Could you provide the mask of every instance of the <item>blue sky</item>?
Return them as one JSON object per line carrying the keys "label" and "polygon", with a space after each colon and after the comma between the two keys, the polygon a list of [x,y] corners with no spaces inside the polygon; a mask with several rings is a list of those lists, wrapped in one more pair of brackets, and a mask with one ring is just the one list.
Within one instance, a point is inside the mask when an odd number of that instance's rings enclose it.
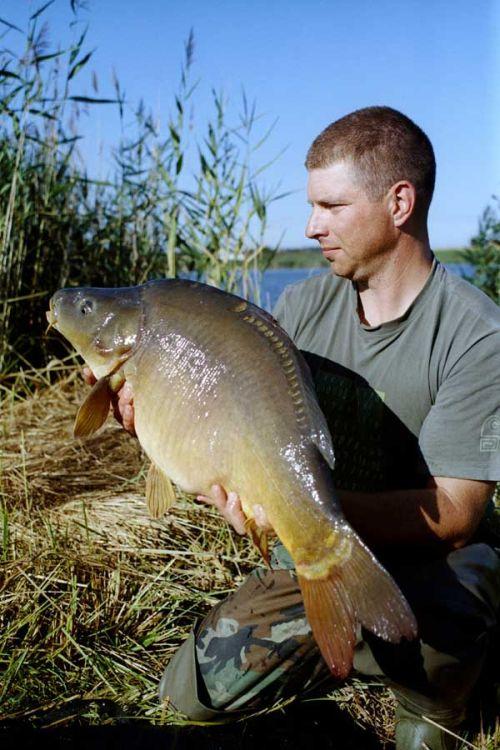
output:
{"label": "blue sky", "polygon": [[[500,194],[500,0],[407,0],[403,3],[387,0],[315,0],[255,0],[251,3],[238,0],[90,0],[80,18],[89,24],[87,46],[95,51],[87,70],[78,78],[78,93],[91,94],[90,71],[97,71],[101,96],[112,95],[111,72],[115,68],[131,107],[141,98],[164,122],[172,104],[183,54],[183,44],[192,26],[195,34],[194,77],[201,79],[195,95],[195,121],[200,127],[210,108],[210,89],[223,90],[230,102],[229,114],[235,121],[243,86],[249,99],[256,98],[262,129],[278,118],[273,131],[255,163],[263,162],[285,149],[284,153],[262,176],[264,183],[293,193],[270,207],[268,240],[273,243],[284,232],[283,246],[307,246],[303,233],[308,211],[305,195],[304,156],[311,141],[328,123],[356,108],[374,104],[387,104],[403,111],[425,130],[434,144],[438,166],[436,191],[430,218],[431,243],[437,248],[465,245],[476,230],[479,216],[494,194]],[[99,158],[99,144],[114,144],[119,125],[117,113],[112,107],[94,107],[79,126],[86,137],[81,150],[92,171],[103,176],[108,167]],[[68,39],[67,23],[72,19],[68,0],[57,0],[46,13],[53,45]],[[28,15],[42,4],[22,0],[0,0],[0,16],[20,26],[26,26]]]}

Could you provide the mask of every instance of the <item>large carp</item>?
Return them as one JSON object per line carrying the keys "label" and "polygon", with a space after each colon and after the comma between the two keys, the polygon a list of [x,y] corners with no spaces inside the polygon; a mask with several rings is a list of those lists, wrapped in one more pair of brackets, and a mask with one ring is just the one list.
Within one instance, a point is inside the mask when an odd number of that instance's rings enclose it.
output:
{"label": "large carp", "polygon": [[147,481],[147,501],[153,516],[161,515],[174,501],[172,481],[187,493],[208,494],[213,483],[239,495],[252,537],[266,557],[265,541],[251,516],[254,503],[262,504],[271,525],[294,561],[309,623],[322,654],[334,675],[345,678],[352,666],[356,627],[358,622],[382,638],[393,642],[416,636],[415,618],[396,584],[345,520],[335,493],[332,478],[334,458],[329,430],[316,398],[311,375],[303,357],[275,320],[260,308],[216,288],[184,280],[164,280],[128,288],[106,289],[82,288],[59,290],[51,300],[48,321],[72,343],[99,379],[76,417],[75,435],[89,435],[101,426],[108,414],[111,395],[127,379],[134,390],[135,428],[139,441],[152,462]]}

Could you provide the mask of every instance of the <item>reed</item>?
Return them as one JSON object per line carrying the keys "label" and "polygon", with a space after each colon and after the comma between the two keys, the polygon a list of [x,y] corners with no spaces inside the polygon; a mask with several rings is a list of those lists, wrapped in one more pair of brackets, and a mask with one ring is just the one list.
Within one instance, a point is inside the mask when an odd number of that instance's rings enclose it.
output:
{"label": "reed", "polygon": [[[280,196],[266,191],[259,182],[262,168],[252,166],[269,131],[257,138],[261,125],[254,106],[244,96],[238,123],[232,124],[223,95],[213,91],[213,109],[203,127],[192,122],[191,111],[198,86],[192,80],[194,41],[192,32],[186,42],[179,83],[173,97],[171,116],[163,124],[153,117],[142,103],[134,108],[128,103],[118,78],[114,76],[112,96],[100,96],[98,79],[94,74],[92,97],[75,93],[80,77],[93,55],[87,49],[86,32],[59,49],[49,47],[47,25],[43,20],[46,8],[33,13],[26,32],[8,26],[7,34],[23,35],[25,44],[6,48],[0,58],[0,196],[0,370],[3,374],[27,366],[42,366],[49,356],[43,334],[48,297],[59,287],[86,285],[113,286],[140,284],[149,279],[190,274],[197,279],[260,301],[258,275],[269,204]],[[113,148],[114,166],[108,179],[98,180],[88,174],[78,155],[80,112],[99,106],[117,106],[121,120],[133,118],[133,127],[122,128],[120,138]]]}

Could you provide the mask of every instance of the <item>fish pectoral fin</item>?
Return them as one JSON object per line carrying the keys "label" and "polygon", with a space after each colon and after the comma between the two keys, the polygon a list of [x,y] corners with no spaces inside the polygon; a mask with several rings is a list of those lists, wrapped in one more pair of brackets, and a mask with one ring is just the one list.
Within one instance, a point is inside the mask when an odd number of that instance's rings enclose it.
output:
{"label": "fish pectoral fin", "polygon": [[164,515],[176,501],[175,490],[171,480],[153,463],[151,464],[146,481],[146,501],[151,517],[156,519]]}
{"label": "fish pectoral fin", "polygon": [[99,379],[96,383],[95,383],[87,397],[78,410],[75,420],[73,431],[75,437],[80,438],[89,436],[96,432],[104,423],[108,417],[111,400],[111,392],[109,387],[108,376]]}
{"label": "fish pectoral fin", "polygon": [[269,537],[267,532],[258,526],[253,518],[247,518],[245,521],[245,528],[255,546],[260,552],[266,565],[271,569],[269,550]]}

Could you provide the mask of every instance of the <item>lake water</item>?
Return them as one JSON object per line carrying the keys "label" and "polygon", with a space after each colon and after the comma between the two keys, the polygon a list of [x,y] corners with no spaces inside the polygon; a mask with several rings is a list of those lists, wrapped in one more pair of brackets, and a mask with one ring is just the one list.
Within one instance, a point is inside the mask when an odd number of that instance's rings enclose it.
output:
{"label": "lake water", "polygon": [[[318,267],[316,268],[289,268],[269,269],[263,273],[261,292],[261,306],[268,310],[273,308],[280,294],[287,285],[306,279],[314,275],[330,272],[324,267]],[[465,264],[444,264],[447,269],[463,277],[472,275],[473,270],[472,266]]]}

